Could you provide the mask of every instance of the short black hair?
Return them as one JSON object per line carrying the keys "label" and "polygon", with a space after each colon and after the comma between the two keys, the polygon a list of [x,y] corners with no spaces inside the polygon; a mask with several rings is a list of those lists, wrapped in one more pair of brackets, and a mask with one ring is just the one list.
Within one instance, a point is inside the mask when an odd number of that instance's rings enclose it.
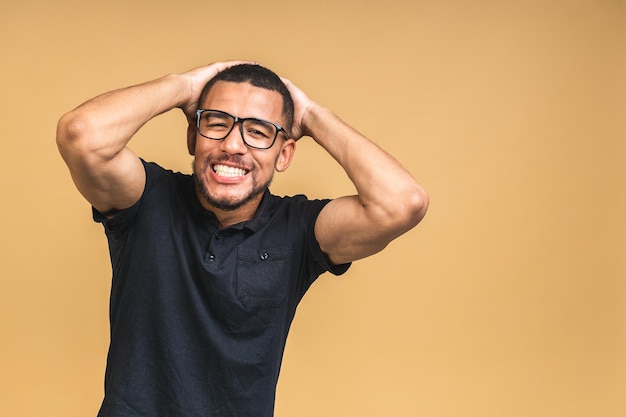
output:
{"label": "short black hair", "polygon": [[283,127],[290,133],[293,124],[294,112],[294,105],[293,100],[286,86],[277,74],[270,70],[260,65],[250,64],[240,64],[228,68],[220,72],[205,85],[201,93],[198,104],[203,103],[210,90],[216,82],[221,81],[240,83],[248,83],[256,87],[278,92],[282,96],[283,102],[283,106],[282,111],[288,125]]}

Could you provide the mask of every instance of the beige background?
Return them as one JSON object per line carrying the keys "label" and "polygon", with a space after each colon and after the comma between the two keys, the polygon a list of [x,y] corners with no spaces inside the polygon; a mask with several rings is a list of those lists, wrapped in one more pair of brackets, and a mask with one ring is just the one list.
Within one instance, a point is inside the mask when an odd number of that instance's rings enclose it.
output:
{"label": "beige background", "polygon": [[[95,416],[101,399],[108,331],[107,313],[110,270],[102,227],[91,222],[89,207],[74,189],[54,142],[56,120],[66,111],[98,93],[219,60],[237,58],[254,59],[276,70],[399,158],[429,192],[433,203],[424,222],[374,257],[357,263],[341,280],[322,276],[300,306],[288,343],[277,396],[277,417],[367,416],[626,416],[626,197],[626,80],[626,2],[620,0],[542,1],[288,1],[30,1],[2,0],[0,7],[0,115],[1,161],[0,416]],[[303,140],[290,170],[277,178],[272,190],[283,195],[304,192],[313,197],[337,196],[354,191],[338,166],[309,140]],[[166,114],[145,127],[131,145],[141,156],[188,173],[190,160],[184,149],[185,122],[181,112]]]}

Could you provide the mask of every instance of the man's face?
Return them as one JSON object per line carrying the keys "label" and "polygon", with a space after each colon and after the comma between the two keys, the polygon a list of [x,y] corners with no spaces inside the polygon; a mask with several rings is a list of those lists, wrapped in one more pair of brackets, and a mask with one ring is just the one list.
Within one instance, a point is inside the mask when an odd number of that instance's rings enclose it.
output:
{"label": "man's face", "polygon": [[[288,167],[295,149],[295,141],[291,139],[287,140],[280,132],[272,147],[266,150],[249,148],[243,140],[237,123],[227,137],[222,140],[212,140],[197,134],[189,138],[189,152],[195,156],[194,165],[198,197],[205,208],[231,211],[247,207],[257,207],[263,193],[273,178],[274,170],[283,171]],[[282,111],[282,98],[280,93],[253,86],[250,84],[219,81],[214,84],[206,98],[199,108],[223,111],[242,118],[252,117],[267,120],[282,125],[286,124]]]}

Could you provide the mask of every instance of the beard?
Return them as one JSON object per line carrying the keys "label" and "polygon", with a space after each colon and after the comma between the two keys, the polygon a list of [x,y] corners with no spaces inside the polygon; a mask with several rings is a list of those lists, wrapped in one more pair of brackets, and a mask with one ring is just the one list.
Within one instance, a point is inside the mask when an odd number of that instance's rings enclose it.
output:
{"label": "beard", "polygon": [[234,211],[246,205],[268,189],[273,179],[273,173],[265,183],[260,184],[255,176],[249,173],[252,179],[252,189],[246,194],[235,197],[227,197],[219,198],[210,193],[205,182],[200,179],[207,170],[212,169],[208,157],[201,168],[197,168],[195,160],[192,165],[196,187],[204,201],[214,208],[225,211]]}

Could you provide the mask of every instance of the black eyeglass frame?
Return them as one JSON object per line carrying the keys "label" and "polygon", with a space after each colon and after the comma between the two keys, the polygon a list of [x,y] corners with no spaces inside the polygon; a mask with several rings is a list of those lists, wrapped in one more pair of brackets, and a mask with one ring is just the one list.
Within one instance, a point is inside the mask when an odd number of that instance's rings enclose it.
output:
{"label": "black eyeglass frame", "polygon": [[[220,110],[212,109],[197,109],[196,114],[196,127],[199,134],[204,137],[211,140],[224,140],[232,131],[237,123],[239,122],[239,128],[242,139],[245,145],[251,148],[264,150],[272,147],[276,141],[278,135],[281,131],[287,139],[288,135],[285,129],[281,125],[264,119],[249,117],[251,118],[241,118]],[[242,123],[247,120],[254,120],[259,121],[273,125],[276,129],[275,135],[271,143],[268,147],[260,147],[251,145],[246,141]],[[202,134],[200,127],[200,118],[203,113],[208,111],[223,114],[233,119],[234,121],[232,126],[224,136],[220,138],[213,138]]]}

